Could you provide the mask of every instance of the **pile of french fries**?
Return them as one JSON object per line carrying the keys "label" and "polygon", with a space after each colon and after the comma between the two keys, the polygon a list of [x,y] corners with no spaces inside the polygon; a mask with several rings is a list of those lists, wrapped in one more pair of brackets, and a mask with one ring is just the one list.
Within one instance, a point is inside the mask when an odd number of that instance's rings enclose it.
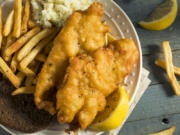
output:
{"label": "pile of french fries", "polygon": [[160,67],[166,70],[167,74],[173,89],[176,95],[180,96],[180,85],[177,80],[175,74],[178,75],[180,75],[180,68],[173,65],[172,58],[172,52],[170,46],[169,41],[165,41],[161,43],[163,44],[162,45],[164,57],[165,61],[159,59],[155,61],[155,64]]}
{"label": "pile of french fries", "polygon": [[[29,0],[25,0],[24,6],[22,0],[15,0],[14,7],[7,17],[3,26],[2,17],[2,7],[0,7],[0,47],[1,51],[0,62],[0,71],[17,89],[11,93],[14,95],[25,93],[29,94],[34,92],[36,83],[38,70],[42,64],[41,63],[45,62],[47,56],[52,46],[52,42],[58,32],[58,28],[42,28],[32,21],[31,16],[31,5]],[[24,84],[22,87],[22,82],[26,82]]]}

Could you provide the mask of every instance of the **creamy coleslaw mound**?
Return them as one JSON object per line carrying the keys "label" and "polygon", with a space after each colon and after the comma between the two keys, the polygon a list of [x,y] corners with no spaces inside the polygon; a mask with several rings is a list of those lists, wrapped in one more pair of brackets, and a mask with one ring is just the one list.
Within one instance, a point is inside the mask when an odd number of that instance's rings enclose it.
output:
{"label": "creamy coleslaw mound", "polygon": [[38,23],[46,27],[50,27],[53,25],[60,26],[58,27],[63,26],[63,25],[66,20],[72,13],[73,12],[77,10],[84,10],[88,8],[95,0],[31,0],[32,7],[33,11],[33,16],[34,18],[37,22]]}

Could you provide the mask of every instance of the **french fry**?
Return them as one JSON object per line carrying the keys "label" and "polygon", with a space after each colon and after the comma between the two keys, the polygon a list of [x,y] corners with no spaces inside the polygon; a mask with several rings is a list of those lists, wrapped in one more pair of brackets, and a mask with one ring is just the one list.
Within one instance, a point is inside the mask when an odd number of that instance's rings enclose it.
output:
{"label": "french fry", "polygon": [[17,51],[29,40],[40,31],[40,28],[38,27],[37,27],[33,28],[33,29],[29,31],[18,39],[18,40],[5,50],[5,56],[8,57],[12,55],[13,53]]}
{"label": "french fry", "polygon": [[33,94],[35,90],[35,86],[29,86],[25,87],[22,87],[17,89],[10,94],[13,96],[21,94]]}
{"label": "french fry", "polygon": [[163,131],[157,133],[149,134],[150,135],[173,135],[174,132],[176,127],[174,126],[170,128]]}
{"label": "french fry", "polygon": [[2,45],[3,35],[3,29],[2,16],[2,7],[0,5],[0,49]]}
{"label": "french fry", "polygon": [[165,60],[166,70],[168,77],[173,88],[175,93],[177,94],[175,95],[180,95],[180,86],[175,76],[174,71],[172,60],[172,54],[170,46],[168,41],[164,41],[162,44],[163,52]]}
{"label": "french fry", "polygon": [[8,34],[7,40],[5,45],[6,47],[4,48],[8,48],[12,43],[16,41],[16,37],[15,39],[11,33],[9,36]]}
{"label": "french fry", "polygon": [[21,34],[23,34],[27,32],[28,28],[28,23],[30,16],[30,1],[28,0],[26,0],[24,12],[23,20],[22,21]]}
{"label": "french fry", "polygon": [[[24,6],[22,6],[21,15],[21,19],[23,22],[24,10]],[[22,27],[22,21],[21,23],[21,29]]]}
{"label": "french fry", "polygon": [[4,37],[2,42],[2,46],[0,52],[1,56],[3,56],[3,55],[7,41],[7,37]]}
{"label": "french fry", "polygon": [[42,62],[45,62],[47,58],[44,54],[41,53],[39,54],[35,57],[35,60]]}
{"label": "french fry", "polygon": [[17,72],[16,71],[18,64],[17,58],[17,54],[16,52],[12,59],[10,66],[10,67],[13,72]]}
{"label": "french fry", "polygon": [[43,30],[36,35],[24,45],[24,46],[19,52],[17,57],[18,61],[21,61],[32,49],[32,48],[38,44],[40,40],[41,40],[49,35],[50,35],[56,30],[54,29],[45,29]]}
{"label": "french fry", "polygon": [[21,35],[21,29],[22,15],[22,0],[15,0],[14,11],[14,23],[13,36],[17,38]]}
{"label": "french fry", "polygon": [[35,73],[31,68],[32,68],[38,63],[36,61],[32,61],[29,65],[30,66],[24,69],[21,69],[19,65],[18,66],[19,71],[20,71],[25,74],[25,76],[29,77],[37,75]]}
{"label": "french fry", "polygon": [[23,69],[19,68],[19,70],[25,74],[25,75],[30,77],[31,76],[35,76],[35,73],[28,67],[27,67]]}
{"label": "french fry", "polygon": [[30,19],[28,22],[28,28],[30,29],[36,26],[36,23]]}
{"label": "french fry", "polygon": [[22,4],[22,8],[21,12],[22,10],[21,15],[21,21],[22,19],[21,24],[20,36],[19,37],[25,33],[22,33],[22,29],[23,19],[24,14],[25,10],[24,12],[25,9],[23,5]]}
{"label": "french fry", "polygon": [[46,38],[39,42],[37,46],[22,60],[19,65],[20,65],[20,69],[24,69],[27,68],[28,65],[34,60],[38,53],[40,53],[43,48],[55,37],[56,33],[55,31],[52,35]]}
{"label": "french fry", "polygon": [[5,61],[10,61],[11,59],[11,57],[6,57],[5,54],[6,49],[14,42],[15,42],[16,38],[15,39],[11,33],[10,35],[8,35],[5,45],[2,47],[2,51],[1,54],[2,52],[2,57],[3,57]]}
{"label": "french fry", "polygon": [[9,35],[11,32],[13,27],[14,19],[14,10],[12,10],[8,16],[5,22],[4,29],[3,30],[3,34],[5,37]]}
{"label": "french fry", "polygon": [[0,66],[1,70],[5,76],[9,79],[12,84],[17,88],[19,87],[21,83],[19,79],[12,71],[2,58],[1,56],[0,59]]}
{"label": "french fry", "polygon": [[18,72],[16,76],[17,76],[20,82],[20,84],[21,84],[25,77],[24,73],[20,72]]}
{"label": "french fry", "polygon": [[[31,76],[29,77],[27,77],[25,81],[25,86],[31,86],[32,85],[35,78],[36,77]],[[37,64],[33,66],[32,69],[34,72],[35,73],[37,73],[38,70],[40,65],[39,63],[35,63]]]}
{"label": "french fry", "polygon": [[[158,58],[155,62],[156,65],[166,70],[166,65],[164,61],[159,59]],[[180,68],[175,66],[174,67],[174,72],[175,74],[180,76]]]}

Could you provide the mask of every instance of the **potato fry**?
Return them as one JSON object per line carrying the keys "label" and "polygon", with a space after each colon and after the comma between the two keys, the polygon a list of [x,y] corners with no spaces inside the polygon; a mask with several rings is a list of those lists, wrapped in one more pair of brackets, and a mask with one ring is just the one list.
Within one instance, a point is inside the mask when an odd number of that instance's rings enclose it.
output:
{"label": "potato fry", "polygon": [[22,82],[23,81],[25,77],[24,73],[20,72],[18,72],[16,76],[19,78],[20,82],[21,84]]}
{"label": "potato fry", "polygon": [[5,45],[7,49],[14,41],[15,43],[16,39],[16,37],[15,39],[11,33],[9,36],[8,34],[7,40]]}
{"label": "potato fry", "polygon": [[[21,23],[21,29],[22,31],[23,18],[24,14],[24,10],[25,10],[24,6],[22,6],[21,19],[22,20]],[[24,32],[23,34],[21,30],[20,32],[20,36],[19,37],[24,34]]]}
{"label": "potato fry", "polygon": [[[25,86],[31,86],[32,85],[35,78],[36,77],[31,76],[29,77],[27,77],[25,81]],[[36,63],[36,65],[34,65],[32,69],[34,72],[35,73],[37,73],[38,70],[40,65],[39,63]]]}
{"label": "potato fry", "polygon": [[170,46],[168,41],[164,41],[162,44],[163,52],[165,60],[166,70],[168,77],[173,88],[175,93],[177,94],[175,95],[180,95],[180,86],[175,76],[174,71],[172,60],[172,54]]}
{"label": "potato fry", "polygon": [[30,29],[36,26],[36,23],[30,19],[28,22],[28,28]]}
{"label": "potato fry", "polygon": [[22,70],[19,66],[19,70],[25,74],[27,76],[35,76],[35,73],[28,67],[27,67],[23,69]]}
{"label": "potato fry", "polygon": [[28,77],[35,76],[35,74],[33,70],[30,68],[32,68],[38,63],[36,61],[32,61],[29,65],[30,66],[24,69],[21,69],[19,65],[18,64],[18,68],[22,73],[26,74],[24,75]]}
{"label": "potato fry", "polygon": [[[24,6],[22,6],[21,15],[21,20],[23,20],[24,12]],[[21,26],[22,28],[22,24],[21,22]]]}
{"label": "potato fry", "polygon": [[35,60],[42,62],[45,62],[47,58],[46,55],[39,53],[41,54],[38,54],[35,58]]}
{"label": "potato fry", "polygon": [[18,61],[21,61],[32,49],[32,48],[38,44],[40,40],[41,40],[49,35],[50,35],[56,30],[54,29],[45,29],[43,30],[36,35],[24,45],[24,46],[19,52],[17,57]]}
{"label": "potato fry", "polygon": [[16,52],[12,59],[10,66],[10,67],[13,72],[17,72],[16,71],[18,64],[17,58],[17,54]]}
{"label": "potato fry", "polygon": [[35,86],[28,86],[26,87],[22,87],[17,89],[10,94],[13,96],[23,94],[33,94],[35,90]]}
{"label": "potato fry", "polygon": [[149,134],[150,135],[173,135],[174,132],[176,127],[174,126],[170,128],[163,131],[157,133]]}
{"label": "potato fry", "polygon": [[2,7],[0,5],[0,49],[2,45],[3,35],[3,28],[2,15]]}
{"label": "potato fry", "polygon": [[33,28],[33,29],[29,31],[18,39],[18,40],[5,50],[5,56],[8,57],[12,55],[13,53],[17,51],[29,40],[40,31],[40,28],[38,27],[37,27]]}
{"label": "potato fry", "polygon": [[11,32],[13,27],[14,19],[14,10],[12,10],[8,16],[5,22],[4,29],[3,30],[3,34],[5,37],[9,35]]}
{"label": "potato fry", "polygon": [[55,31],[52,35],[46,38],[39,42],[37,46],[22,60],[19,65],[20,65],[20,69],[24,69],[34,60],[38,53],[40,53],[43,48],[55,37],[56,33]]}
{"label": "potato fry", "polygon": [[5,61],[7,62],[11,61],[12,57],[10,56],[11,57],[6,57],[3,55],[2,55]]}
{"label": "potato fry", "polygon": [[5,61],[10,61],[11,59],[11,57],[6,57],[5,54],[6,49],[14,42],[15,42],[16,38],[15,39],[11,33],[10,35],[8,35],[6,42],[4,46],[2,46],[2,50],[1,54],[2,52],[2,57],[3,57]]}
{"label": "potato fry", "polygon": [[27,32],[28,28],[28,23],[30,16],[30,1],[28,0],[26,0],[24,12],[23,20],[22,21],[21,34],[23,34]]}
{"label": "potato fry", "polygon": [[21,29],[22,15],[22,0],[15,0],[14,11],[14,25],[13,36],[17,38],[21,35]]}
{"label": "potato fry", "polygon": [[[166,70],[166,66],[164,61],[159,59],[158,58],[155,62],[156,65]],[[180,68],[175,66],[174,67],[174,72],[175,74],[180,76]]]}
{"label": "potato fry", "polygon": [[0,67],[3,73],[10,81],[17,89],[19,87],[21,83],[19,79],[12,71],[2,58],[1,56],[0,59]]}

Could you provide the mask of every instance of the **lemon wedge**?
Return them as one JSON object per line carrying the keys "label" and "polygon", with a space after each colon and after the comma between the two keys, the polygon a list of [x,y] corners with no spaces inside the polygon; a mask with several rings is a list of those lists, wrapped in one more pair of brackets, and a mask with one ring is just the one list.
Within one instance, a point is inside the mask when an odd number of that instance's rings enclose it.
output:
{"label": "lemon wedge", "polygon": [[119,85],[119,89],[115,91],[109,96],[107,98],[107,103],[106,107],[103,111],[99,113],[95,119],[95,120],[90,127],[91,129],[99,131],[108,131],[116,128],[120,126],[126,117],[128,113],[129,109],[129,100],[126,91],[120,86]]}
{"label": "lemon wedge", "polygon": [[174,21],[177,15],[177,11],[178,7],[177,4],[177,0],[166,0],[156,8],[147,18],[142,21],[139,22],[139,25],[144,28],[146,29],[153,30],[161,30],[165,29],[171,25]]}

